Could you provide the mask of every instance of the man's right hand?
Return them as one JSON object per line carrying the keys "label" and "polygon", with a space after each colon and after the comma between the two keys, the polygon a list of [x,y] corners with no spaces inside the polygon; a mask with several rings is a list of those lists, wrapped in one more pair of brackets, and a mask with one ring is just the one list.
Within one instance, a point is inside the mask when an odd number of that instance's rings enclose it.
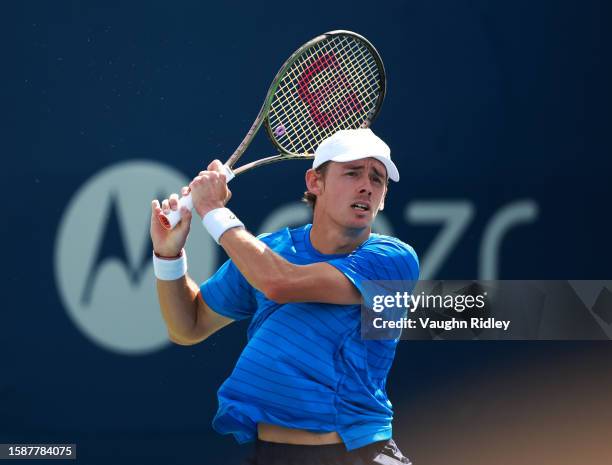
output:
{"label": "man's right hand", "polygon": [[[181,219],[174,229],[168,230],[163,227],[158,218],[162,212],[166,214],[173,210],[177,210],[179,198],[177,194],[172,194],[169,198],[162,201],[161,206],[157,199],[152,201],[152,208],[150,232],[153,245],[154,252],[163,257],[174,257],[179,255],[185,244],[189,233],[192,215],[191,211],[185,208],[181,208]],[[180,190],[183,196],[189,192],[189,188],[186,186]]]}

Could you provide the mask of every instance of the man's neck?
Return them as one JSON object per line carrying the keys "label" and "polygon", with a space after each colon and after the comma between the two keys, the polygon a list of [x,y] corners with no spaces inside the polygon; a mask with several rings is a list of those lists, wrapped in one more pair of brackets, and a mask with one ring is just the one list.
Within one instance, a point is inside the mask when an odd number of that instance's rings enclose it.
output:
{"label": "man's neck", "polygon": [[325,222],[318,222],[315,217],[310,233],[310,241],[313,247],[322,254],[345,254],[351,252],[370,237],[371,228],[357,229],[344,228],[337,225],[322,224]]}

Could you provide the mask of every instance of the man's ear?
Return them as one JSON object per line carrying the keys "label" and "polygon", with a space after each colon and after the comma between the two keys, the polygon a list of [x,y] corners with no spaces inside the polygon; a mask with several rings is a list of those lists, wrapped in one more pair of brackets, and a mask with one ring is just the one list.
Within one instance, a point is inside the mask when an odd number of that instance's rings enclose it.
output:
{"label": "man's ear", "polygon": [[309,192],[315,195],[320,195],[323,191],[324,184],[323,180],[323,176],[319,173],[317,173],[314,169],[310,169],[306,171],[305,176],[306,187]]}

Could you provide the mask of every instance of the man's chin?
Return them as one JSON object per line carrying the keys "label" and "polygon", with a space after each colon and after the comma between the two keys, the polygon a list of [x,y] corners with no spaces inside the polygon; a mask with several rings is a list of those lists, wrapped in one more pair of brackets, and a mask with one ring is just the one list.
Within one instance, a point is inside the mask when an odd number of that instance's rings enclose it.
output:
{"label": "man's chin", "polygon": [[352,218],[346,222],[345,226],[349,229],[357,230],[362,231],[365,229],[371,228],[373,223],[373,218],[365,214],[363,218]]}

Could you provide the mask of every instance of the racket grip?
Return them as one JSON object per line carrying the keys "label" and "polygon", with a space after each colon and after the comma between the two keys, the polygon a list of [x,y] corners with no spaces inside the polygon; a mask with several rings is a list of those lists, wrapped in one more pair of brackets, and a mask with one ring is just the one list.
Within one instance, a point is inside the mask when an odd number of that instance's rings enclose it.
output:
{"label": "racket grip", "polygon": [[[193,203],[191,193],[190,193],[185,196],[180,198],[178,202],[178,210],[173,210],[167,214],[160,214],[158,218],[163,227],[168,230],[174,229],[174,228],[181,218],[180,211],[183,206],[191,210],[193,209]],[[223,165],[223,171],[226,176],[226,181],[229,182],[236,176],[231,169],[227,165]]]}
{"label": "racket grip", "polygon": [[233,178],[234,180],[235,175],[231,168],[227,165],[225,163],[222,167],[223,171],[226,176],[226,182],[229,183]]}
{"label": "racket grip", "polygon": [[193,209],[193,204],[192,200],[191,193],[190,193],[185,196],[180,198],[178,202],[178,210],[172,210],[167,214],[161,213],[158,218],[163,227],[168,230],[174,229],[174,228],[181,218],[180,211],[183,206],[191,210]]}

